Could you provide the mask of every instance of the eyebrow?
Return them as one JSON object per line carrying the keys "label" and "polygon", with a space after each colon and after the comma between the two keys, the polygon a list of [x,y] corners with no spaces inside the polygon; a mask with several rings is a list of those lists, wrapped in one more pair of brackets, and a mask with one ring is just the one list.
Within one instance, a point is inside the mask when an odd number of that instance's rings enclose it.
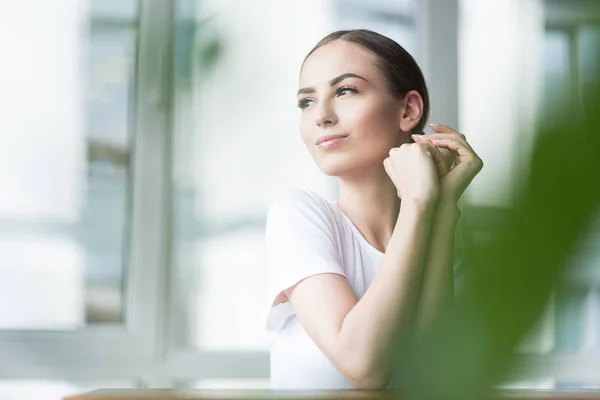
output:
{"label": "eyebrow", "polygon": [[[367,81],[366,79],[356,74],[352,73],[346,73],[334,78],[329,81],[329,86],[333,86],[348,78],[357,78],[362,80]],[[311,93],[315,93],[315,89],[311,87],[306,87],[308,88],[302,88],[298,91],[297,95]]]}

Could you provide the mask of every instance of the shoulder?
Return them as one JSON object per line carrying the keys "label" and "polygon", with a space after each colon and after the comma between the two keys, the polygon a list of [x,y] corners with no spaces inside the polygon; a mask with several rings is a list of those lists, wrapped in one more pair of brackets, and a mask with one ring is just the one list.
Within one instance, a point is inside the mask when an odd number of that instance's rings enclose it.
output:
{"label": "shoulder", "polygon": [[330,201],[322,196],[308,189],[296,187],[287,190],[282,193],[274,200],[269,208],[267,219],[267,227],[283,223],[292,224],[299,228],[306,225],[319,226],[325,228],[330,228],[334,222]]}
{"label": "shoulder", "polygon": [[269,209],[269,216],[282,213],[287,214],[309,213],[324,214],[330,214],[330,201],[314,192],[308,189],[296,187],[288,189],[279,195],[272,203]]}

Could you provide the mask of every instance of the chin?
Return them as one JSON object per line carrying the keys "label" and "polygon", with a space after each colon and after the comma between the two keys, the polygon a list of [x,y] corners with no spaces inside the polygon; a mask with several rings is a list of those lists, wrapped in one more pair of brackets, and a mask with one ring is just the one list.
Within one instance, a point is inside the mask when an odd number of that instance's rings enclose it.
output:
{"label": "chin", "polygon": [[325,175],[330,176],[337,176],[344,175],[344,173],[348,168],[345,164],[347,163],[336,161],[338,162],[334,162],[334,160],[317,160],[316,163],[318,167]]}
{"label": "chin", "polygon": [[333,177],[339,177],[342,175],[344,175],[343,170],[329,169],[320,168],[323,173],[328,176]]}
{"label": "chin", "polygon": [[350,175],[352,171],[361,167],[356,161],[351,160],[347,157],[327,157],[326,159],[322,159],[317,161],[317,165],[319,168],[325,175],[330,176],[337,177]]}

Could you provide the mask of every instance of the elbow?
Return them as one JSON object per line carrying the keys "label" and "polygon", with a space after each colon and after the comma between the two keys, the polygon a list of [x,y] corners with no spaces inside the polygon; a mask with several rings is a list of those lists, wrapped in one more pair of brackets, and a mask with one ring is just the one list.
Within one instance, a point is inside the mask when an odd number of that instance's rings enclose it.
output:
{"label": "elbow", "polygon": [[373,377],[362,378],[361,380],[354,381],[350,381],[357,389],[368,390],[383,390],[387,388],[390,380],[385,379],[381,376],[377,377],[373,376]]}
{"label": "elbow", "polygon": [[361,375],[356,375],[349,378],[350,383],[354,385],[357,389],[370,390],[382,390],[387,388],[389,384],[389,377],[387,374],[376,371],[370,372],[372,373]]}
{"label": "elbow", "polygon": [[343,331],[336,342],[336,345],[331,355],[331,359],[338,370],[350,383],[358,389],[371,390],[379,390],[386,389],[391,381],[393,364],[389,346],[383,346],[374,340],[366,340],[360,337],[360,335]]}
{"label": "elbow", "polygon": [[379,363],[378,365],[371,364],[363,361],[355,364],[355,368],[351,368],[346,375],[346,377],[352,385],[354,385],[357,389],[372,390],[382,390],[387,388],[390,382],[390,373],[389,369]]}

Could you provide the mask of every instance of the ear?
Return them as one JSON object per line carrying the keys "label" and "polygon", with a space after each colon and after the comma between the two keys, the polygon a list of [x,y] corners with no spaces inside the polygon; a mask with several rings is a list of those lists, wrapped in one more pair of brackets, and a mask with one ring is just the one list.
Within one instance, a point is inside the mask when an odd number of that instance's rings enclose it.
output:
{"label": "ear", "polygon": [[401,109],[400,120],[400,129],[404,132],[411,132],[414,127],[419,123],[423,114],[424,105],[422,97],[415,89],[407,93],[402,101],[405,106]]}

